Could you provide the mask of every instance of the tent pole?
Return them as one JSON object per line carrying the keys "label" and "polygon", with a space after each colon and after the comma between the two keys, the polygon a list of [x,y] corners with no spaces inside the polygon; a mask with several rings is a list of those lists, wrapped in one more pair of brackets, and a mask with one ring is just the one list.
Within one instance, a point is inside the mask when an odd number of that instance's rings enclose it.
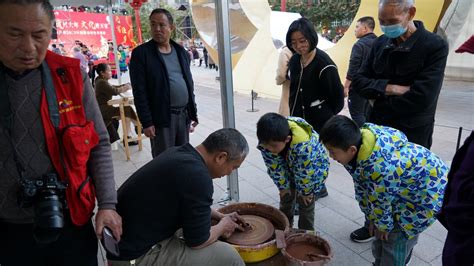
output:
{"label": "tent pole", "polygon": [[[235,128],[235,117],[234,110],[232,66],[230,34],[229,13],[229,5],[228,0],[215,0],[216,14],[216,19],[218,42],[218,51],[219,67],[220,85],[224,127],[229,128]],[[235,169],[227,178],[227,187],[228,199],[232,201],[239,202],[239,196],[238,173]]]}

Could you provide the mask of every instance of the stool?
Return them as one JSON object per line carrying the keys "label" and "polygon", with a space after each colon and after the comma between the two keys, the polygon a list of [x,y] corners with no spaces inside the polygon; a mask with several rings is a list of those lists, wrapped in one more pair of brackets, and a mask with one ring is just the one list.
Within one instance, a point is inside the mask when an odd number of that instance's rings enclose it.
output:
{"label": "stool", "polygon": [[126,157],[127,161],[130,160],[129,142],[136,141],[138,141],[138,150],[141,151],[143,146],[142,145],[142,126],[139,120],[137,122],[137,135],[139,135],[135,138],[128,138],[128,129],[129,125],[127,125],[126,120],[126,118],[124,108],[126,106],[130,106],[130,104],[129,100],[130,99],[123,97],[119,104],[120,115],[120,119],[122,122],[123,135],[123,139]]}

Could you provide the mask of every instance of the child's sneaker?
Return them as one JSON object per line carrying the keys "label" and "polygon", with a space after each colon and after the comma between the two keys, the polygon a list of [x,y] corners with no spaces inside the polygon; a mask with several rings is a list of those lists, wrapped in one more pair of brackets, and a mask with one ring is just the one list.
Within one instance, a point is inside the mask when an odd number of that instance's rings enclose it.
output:
{"label": "child's sneaker", "polygon": [[369,230],[365,227],[362,227],[354,231],[350,234],[350,239],[355,242],[359,243],[363,243],[371,241],[375,239],[375,236],[370,236]]}
{"label": "child's sneaker", "polygon": [[328,192],[326,187],[322,188],[324,189],[321,189],[319,193],[315,195],[315,201],[316,201],[321,198],[323,198],[327,196],[328,196]]}

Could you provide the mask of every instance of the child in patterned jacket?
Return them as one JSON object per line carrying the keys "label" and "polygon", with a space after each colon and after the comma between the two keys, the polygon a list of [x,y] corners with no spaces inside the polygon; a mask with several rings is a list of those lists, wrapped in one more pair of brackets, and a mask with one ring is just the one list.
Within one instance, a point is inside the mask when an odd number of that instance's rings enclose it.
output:
{"label": "child in patterned jacket", "polygon": [[432,224],[441,208],[447,180],[448,168],[444,162],[429,150],[419,145],[409,142],[402,132],[393,128],[366,123],[360,129],[352,119],[339,115],[332,118],[324,125],[320,136],[321,140],[328,150],[331,157],[343,165],[353,177],[356,198],[362,211],[370,222],[369,230],[376,238],[372,245],[372,252],[375,258],[375,265],[404,265],[408,260],[420,234]]}
{"label": "child in patterned jacket", "polygon": [[325,188],[324,184],[328,174],[329,163],[329,159],[327,151],[319,141],[319,136],[305,120],[295,117],[290,117],[286,118],[281,115],[274,113],[267,113],[260,118],[257,124],[257,135],[259,142],[258,148],[261,152],[269,174],[279,190],[280,198],[280,209],[288,218],[292,227],[295,207],[295,202],[299,203],[299,214],[298,229],[314,230],[314,212],[316,196]]}

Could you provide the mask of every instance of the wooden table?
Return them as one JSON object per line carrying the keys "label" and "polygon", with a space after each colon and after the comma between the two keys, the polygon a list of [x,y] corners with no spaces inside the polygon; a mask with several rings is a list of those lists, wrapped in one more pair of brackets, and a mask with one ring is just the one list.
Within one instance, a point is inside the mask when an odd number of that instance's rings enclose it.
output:
{"label": "wooden table", "polygon": [[129,142],[138,141],[138,148],[140,152],[142,149],[142,127],[141,122],[137,121],[137,138],[128,138],[128,130],[129,124],[127,126],[125,113],[124,108],[126,106],[134,106],[134,97],[125,97],[121,97],[116,99],[112,99],[108,101],[108,105],[118,105],[120,112],[120,118],[122,123],[123,135],[123,140],[127,162],[130,159]]}

